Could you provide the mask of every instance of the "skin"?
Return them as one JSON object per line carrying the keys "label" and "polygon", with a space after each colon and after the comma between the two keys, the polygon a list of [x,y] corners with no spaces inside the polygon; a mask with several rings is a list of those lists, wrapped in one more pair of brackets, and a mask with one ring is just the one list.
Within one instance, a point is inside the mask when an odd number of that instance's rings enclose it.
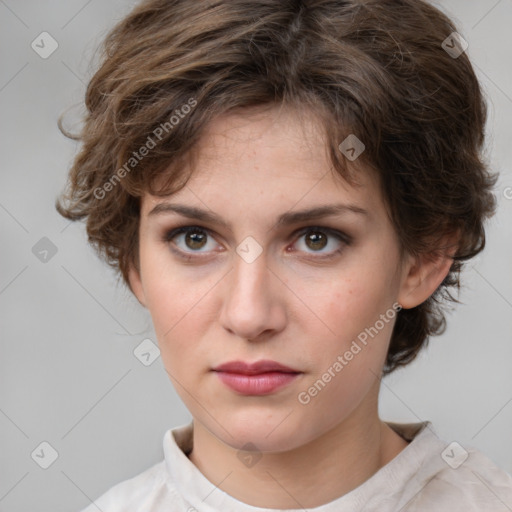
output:
{"label": "skin", "polygon": [[[150,311],[166,371],[194,420],[193,450],[189,458],[210,481],[238,500],[257,507],[276,508],[316,507],[331,501],[359,486],[408,445],[377,416],[380,378],[396,316],[305,406],[298,401],[298,393],[309,389],[365,329],[371,326],[397,302],[405,309],[419,305],[432,294],[449,271],[452,259],[442,255],[435,259],[399,257],[399,244],[374,175],[363,170],[357,177],[362,186],[353,188],[332,171],[318,123],[313,115],[301,121],[293,110],[287,109],[227,115],[212,120],[199,146],[194,172],[186,187],[168,198],[144,195],[141,205],[139,269],[130,269],[130,284],[138,299]],[[275,360],[302,372],[291,384],[267,396],[245,396],[225,386],[211,368],[234,359],[252,362],[263,359]],[[345,213],[277,228],[279,214],[334,203],[352,204],[367,210],[367,214]],[[157,205],[164,202],[199,207],[221,216],[231,228],[187,218],[173,212],[149,213]],[[248,235],[254,238],[264,251],[250,264],[235,251]],[[335,229],[353,238],[348,245],[322,229],[316,244],[299,231],[308,226]],[[237,455],[247,442],[253,443],[263,457],[254,465],[247,468]],[[182,234],[168,240],[165,233],[180,226],[196,226],[204,229],[199,243]],[[182,259],[171,248],[185,252]]]}

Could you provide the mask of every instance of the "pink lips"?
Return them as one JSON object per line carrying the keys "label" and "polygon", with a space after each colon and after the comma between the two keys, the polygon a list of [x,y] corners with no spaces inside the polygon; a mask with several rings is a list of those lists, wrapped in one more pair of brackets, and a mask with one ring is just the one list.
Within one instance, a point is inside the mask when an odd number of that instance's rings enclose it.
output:
{"label": "pink lips", "polygon": [[267,360],[263,360],[251,364],[240,361],[229,362],[218,366],[213,369],[217,374],[222,382],[230,388],[239,393],[246,395],[263,395],[271,393],[293,381],[301,372],[280,364],[274,361]]}

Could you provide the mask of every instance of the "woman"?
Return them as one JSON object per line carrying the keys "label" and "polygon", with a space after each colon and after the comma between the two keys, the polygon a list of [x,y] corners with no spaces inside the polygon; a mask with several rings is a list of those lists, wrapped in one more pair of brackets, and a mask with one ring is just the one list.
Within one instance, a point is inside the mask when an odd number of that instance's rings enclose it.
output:
{"label": "woman", "polygon": [[422,0],[346,1],[148,1],[140,3],[106,38],[102,65],[88,85],[86,100],[88,112],[81,138],[83,146],[71,169],[69,189],[57,210],[69,219],[87,219],[88,239],[120,273],[141,304],[150,311],[166,371],[193,418],[193,423],[169,430],[164,439],[164,461],[109,490],[85,511],[231,511],[282,510],[348,511],[511,510],[512,478],[475,449],[439,440],[429,422],[405,425],[381,421],[378,414],[379,379],[413,360],[431,335],[442,333],[445,322],[440,304],[458,284],[462,264],[485,248],[484,220],[494,213],[495,201],[491,191],[496,179],[480,159],[487,109],[461,37],[448,17]]}

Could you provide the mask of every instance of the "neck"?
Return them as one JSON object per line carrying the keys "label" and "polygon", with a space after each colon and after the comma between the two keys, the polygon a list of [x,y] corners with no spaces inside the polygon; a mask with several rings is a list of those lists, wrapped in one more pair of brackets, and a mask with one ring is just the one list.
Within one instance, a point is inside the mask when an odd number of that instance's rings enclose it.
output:
{"label": "neck", "polygon": [[408,443],[378,418],[376,399],[371,412],[357,410],[348,418],[309,443],[288,451],[263,453],[261,459],[249,467],[245,466],[237,456],[240,451],[220,441],[200,423],[194,420],[193,450],[188,456],[205,477],[221,489],[236,499],[252,506],[264,508],[313,508],[335,500],[359,486],[397,455]]}

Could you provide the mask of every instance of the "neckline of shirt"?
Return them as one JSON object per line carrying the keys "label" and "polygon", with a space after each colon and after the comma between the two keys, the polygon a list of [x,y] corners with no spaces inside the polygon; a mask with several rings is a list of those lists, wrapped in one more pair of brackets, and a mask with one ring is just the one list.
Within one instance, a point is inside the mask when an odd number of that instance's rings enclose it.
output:
{"label": "neckline of shirt", "polygon": [[[426,459],[432,456],[432,445],[436,443],[439,453],[438,461],[433,462],[441,468],[444,463],[441,456],[445,443],[438,438],[429,421],[405,424],[386,422],[388,426],[409,442],[402,451],[367,480],[348,493],[330,502],[308,510],[312,512],[348,512],[363,506],[373,497],[383,500],[391,496],[398,490],[403,493],[400,499],[404,506],[421,488],[421,481],[411,484],[405,494],[403,490],[403,482],[413,479],[414,475],[419,472]],[[220,510],[243,512],[274,512],[279,509],[255,507],[240,501],[218,488],[219,483],[211,483],[188,458],[187,454],[192,450],[193,440],[193,422],[166,431],[164,436],[163,449],[168,477],[166,481],[169,486],[174,487],[197,512],[216,512]],[[303,508],[287,509],[286,512],[303,512]],[[429,463],[429,472],[434,468]]]}

